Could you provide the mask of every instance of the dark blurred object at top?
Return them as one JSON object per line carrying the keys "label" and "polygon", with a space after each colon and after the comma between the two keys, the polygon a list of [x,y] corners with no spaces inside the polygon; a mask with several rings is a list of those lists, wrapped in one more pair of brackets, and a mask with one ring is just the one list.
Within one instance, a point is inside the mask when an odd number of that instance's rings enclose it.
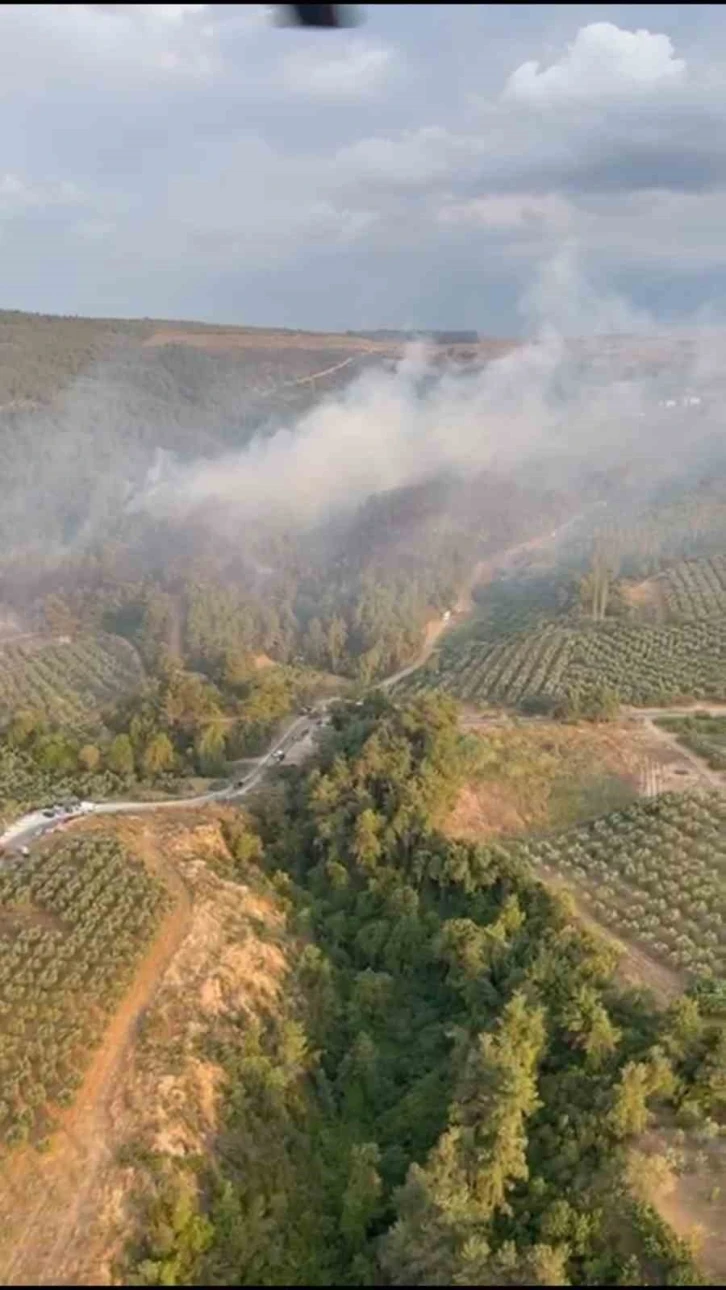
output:
{"label": "dark blurred object at top", "polygon": [[281,14],[281,25],[288,26],[299,26],[321,28],[334,28],[357,26],[359,21],[353,6],[347,5],[321,4],[313,5],[288,5],[280,6]]}

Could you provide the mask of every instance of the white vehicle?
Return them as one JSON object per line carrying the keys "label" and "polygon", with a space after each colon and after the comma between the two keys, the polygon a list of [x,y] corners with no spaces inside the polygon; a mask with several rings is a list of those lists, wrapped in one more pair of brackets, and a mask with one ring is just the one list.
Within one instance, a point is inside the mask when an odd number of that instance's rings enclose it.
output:
{"label": "white vehicle", "polygon": [[80,814],[87,814],[93,812],[95,808],[95,804],[90,801],[81,801],[78,805],[77,809]]}

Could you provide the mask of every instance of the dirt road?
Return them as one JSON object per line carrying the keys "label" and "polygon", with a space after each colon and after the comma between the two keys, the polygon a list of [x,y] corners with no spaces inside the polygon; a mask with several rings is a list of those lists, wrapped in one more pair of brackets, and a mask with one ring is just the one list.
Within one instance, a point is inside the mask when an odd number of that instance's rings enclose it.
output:
{"label": "dirt road", "polygon": [[[641,718],[642,724],[648,731],[649,735],[654,741],[670,748],[684,760],[688,762],[704,786],[722,791],[726,790],[726,773],[712,770],[705,758],[690,749],[680,740],[676,734],[656,724],[656,720],[648,714],[643,714]],[[659,715],[664,716],[675,716],[682,715],[681,709],[663,710]]]}
{"label": "dirt road", "polygon": [[496,573],[507,568],[526,552],[544,549],[552,543],[585,512],[580,512],[554,530],[517,544],[477,563],[466,583],[459,593],[455,606],[455,612],[451,617],[434,620],[427,625],[423,648],[414,661],[379,683],[378,689],[388,690],[425,665],[442,635],[448,630],[461,625],[463,619],[471,613],[474,607],[473,592],[476,587],[484,585],[493,579]]}
{"label": "dirt road", "polygon": [[414,662],[381,681],[378,688],[387,691],[403,679],[423,667],[431,655],[437,642],[451,624],[448,620],[442,618],[431,622],[426,626],[424,644],[420,653]]}

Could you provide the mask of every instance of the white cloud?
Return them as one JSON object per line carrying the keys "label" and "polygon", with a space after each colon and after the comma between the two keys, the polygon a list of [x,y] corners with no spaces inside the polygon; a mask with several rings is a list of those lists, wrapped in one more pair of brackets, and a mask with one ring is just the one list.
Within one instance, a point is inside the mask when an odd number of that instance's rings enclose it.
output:
{"label": "white cloud", "polygon": [[562,58],[543,70],[538,61],[529,61],[520,65],[507,80],[503,96],[505,100],[543,107],[576,101],[584,103],[635,97],[681,87],[686,81],[686,62],[675,57],[672,42],[667,35],[644,30],[628,31],[606,21],[582,27]]}
{"label": "white cloud", "polygon": [[[363,30],[335,34],[279,30],[268,5],[37,5],[0,5],[0,99],[3,109],[0,198],[5,274],[16,299],[49,308],[119,308],[145,313],[176,308],[187,314],[244,310],[247,317],[349,325],[513,325],[513,302],[530,264],[572,238],[586,263],[646,285],[687,270],[703,278],[692,290],[708,294],[708,267],[726,278],[726,151],[721,120],[726,93],[726,21],[718,5],[700,11],[698,32],[683,10],[665,7],[650,32],[631,28],[622,8],[544,13],[532,8],[510,20],[491,7],[452,6],[443,31],[433,7],[423,7],[413,30],[400,7],[370,7]],[[50,228],[60,230],[66,255],[61,272]],[[329,288],[320,292],[322,260]]]}
{"label": "white cloud", "polygon": [[15,173],[6,172],[0,176],[0,215],[4,214],[12,216],[28,210],[49,207],[73,207],[85,204],[86,196],[78,186],[69,181],[45,184],[32,183]]}
{"label": "white cloud", "polygon": [[101,219],[92,218],[87,220],[82,220],[77,223],[74,230],[77,235],[84,240],[93,243],[106,241],[116,230],[116,225],[110,221]]}
{"label": "white cloud", "polygon": [[34,5],[0,5],[0,81],[5,94],[27,82],[30,57],[37,83],[71,79],[78,84],[90,80],[106,90],[121,79],[133,84],[140,76],[156,80],[173,78],[197,79],[210,77],[219,67],[218,33],[216,23],[210,20],[207,5],[126,5],[100,4]]}
{"label": "white cloud", "polygon": [[546,232],[564,235],[571,226],[572,210],[568,202],[556,194],[535,195],[523,194],[493,194],[461,201],[451,197],[444,199],[437,214],[438,223],[469,227],[496,232],[507,231],[536,234]]}
{"label": "white cloud", "polygon": [[388,82],[396,70],[396,62],[392,49],[383,45],[351,40],[347,47],[332,52],[330,48],[314,50],[300,49],[288,54],[282,64],[281,74],[284,87],[290,92],[316,101],[329,102],[353,101],[377,94]]}
{"label": "white cloud", "polygon": [[91,3],[76,6],[101,13],[122,14],[138,17],[142,20],[165,23],[172,26],[184,20],[187,15],[194,15],[205,12],[211,7],[207,4],[145,4],[141,5],[104,3]]}
{"label": "white cloud", "polygon": [[485,142],[479,138],[456,134],[440,126],[427,126],[415,131],[404,131],[394,138],[382,136],[361,139],[339,151],[335,160],[335,169],[340,179],[362,184],[379,183],[398,189],[430,184],[463,173],[482,156],[486,148]]}

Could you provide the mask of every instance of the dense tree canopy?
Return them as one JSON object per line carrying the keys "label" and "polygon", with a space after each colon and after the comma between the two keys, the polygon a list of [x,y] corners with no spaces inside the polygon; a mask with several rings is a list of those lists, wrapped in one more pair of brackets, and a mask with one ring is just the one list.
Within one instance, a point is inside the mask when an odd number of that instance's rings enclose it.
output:
{"label": "dense tree canopy", "polygon": [[[268,879],[288,903],[290,928],[299,948],[283,1011],[264,1022],[231,1029],[214,1056],[226,1066],[230,1093],[207,1215],[209,1224],[193,1277],[216,1284],[697,1284],[690,1252],[629,1189],[625,1151],[667,1102],[676,1112],[694,1098],[704,1114],[723,1117],[723,1045],[717,1021],[691,997],[660,1018],[644,995],[615,989],[612,951],[572,924],[567,906],[547,893],[512,850],[448,841],[437,829],[467,764],[451,701],[430,695],[401,707],[378,695],[361,706],[338,705],[317,767],[305,775],[292,771],[255,811]],[[140,1252],[147,1284],[169,1277],[169,1261],[148,1241]],[[254,861],[246,825],[234,842],[247,881]]]}

